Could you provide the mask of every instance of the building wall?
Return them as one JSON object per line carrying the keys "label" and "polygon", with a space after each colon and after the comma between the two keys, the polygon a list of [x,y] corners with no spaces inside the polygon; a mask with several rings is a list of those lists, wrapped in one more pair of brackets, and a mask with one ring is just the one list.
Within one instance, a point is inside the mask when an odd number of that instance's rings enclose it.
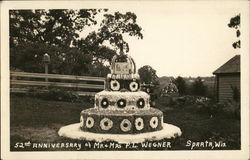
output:
{"label": "building wall", "polygon": [[235,86],[240,89],[240,74],[231,74],[227,75],[217,75],[217,93],[217,97],[219,102],[224,102],[230,99],[231,100],[233,100],[233,92],[231,86]]}

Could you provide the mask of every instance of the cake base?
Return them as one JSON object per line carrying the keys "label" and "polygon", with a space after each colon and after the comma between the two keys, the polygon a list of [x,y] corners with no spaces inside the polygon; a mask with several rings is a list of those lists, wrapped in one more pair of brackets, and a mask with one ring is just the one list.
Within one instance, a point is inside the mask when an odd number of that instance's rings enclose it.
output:
{"label": "cake base", "polygon": [[[161,130],[162,129],[163,119],[163,112],[158,109],[150,107],[152,108],[148,109],[144,109],[126,110],[111,110],[107,109],[101,110],[96,108],[92,108],[84,110],[81,112],[81,116],[80,120],[81,124],[81,128],[83,131],[95,133],[110,134],[136,134],[147,133]],[[123,123],[123,126],[122,124],[125,120],[127,124],[126,128]],[[105,125],[103,121],[107,121],[109,125]],[[138,120],[141,121],[139,126],[138,124]],[[89,118],[93,119],[90,121],[87,119]],[[109,128],[107,129],[104,128]]]}
{"label": "cake base", "polygon": [[111,141],[115,141],[119,143],[139,143],[143,142],[147,140],[151,141],[152,140],[160,140],[165,138],[169,139],[171,138],[175,138],[179,136],[181,136],[182,133],[179,127],[170,124],[164,123],[163,124],[163,129],[158,131],[136,134],[106,134],[94,133],[83,131],[80,128],[80,123],[74,123],[76,124],[71,124],[60,128],[58,132],[59,136],[61,136],[73,139],[86,140],[92,141],[93,140],[98,142]]}

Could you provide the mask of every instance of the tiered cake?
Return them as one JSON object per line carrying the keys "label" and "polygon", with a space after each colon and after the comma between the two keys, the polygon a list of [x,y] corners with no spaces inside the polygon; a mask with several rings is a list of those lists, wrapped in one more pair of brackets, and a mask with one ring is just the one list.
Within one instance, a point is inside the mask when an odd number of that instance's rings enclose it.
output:
{"label": "tiered cake", "polygon": [[76,139],[86,140],[99,142],[110,141],[115,141],[119,143],[137,143],[149,140],[160,140],[166,138],[176,138],[182,134],[180,128],[171,124],[163,123],[163,114],[160,110],[150,107],[150,96],[145,92],[140,91],[140,78],[136,71],[136,67],[132,58],[127,55],[121,54],[113,57],[111,65],[111,73],[107,75],[105,86],[105,90],[100,92],[95,95],[95,103],[93,108],[83,110],[80,115],[80,123],[72,124],[61,127],[58,133],[61,136]]}
{"label": "tiered cake", "polygon": [[86,109],[81,112],[80,121],[80,127],[82,131],[90,132],[94,133],[125,134],[136,134],[157,131],[161,130],[163,127],[163,114],[160,110],[150,107],[149,103],[150,97],[146,92],[140,91],[140,76],[136,72],[136,68],[135,64],[133,60],[130,56],[124,54],[113,56],[111,67],[111,73],[107,75],[105,87],[105,90],[100,92],[95,95],[95,104],[94,108]]}

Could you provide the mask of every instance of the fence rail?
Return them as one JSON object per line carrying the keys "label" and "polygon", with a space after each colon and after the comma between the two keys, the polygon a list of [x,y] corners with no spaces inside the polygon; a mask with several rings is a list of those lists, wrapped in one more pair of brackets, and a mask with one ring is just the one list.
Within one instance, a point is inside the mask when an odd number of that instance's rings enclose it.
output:
{"label": "fence rail", "polygon": [[[93,95],[97,92],[95,91],[80,91],[83,89],[88,89],[103,90],[104,88],[105,78],[101,77],[80,76],[70,75],[49,74],[36,73],[20,72],[10,72],[10,83],[11,87],[10,91],[13,92],[27,92],[29,87],[39,87],[37,86],[46,87],[58,87],[72,89],[76,90],[74,92],[78,94],[79,95]],[[56,80],[62,81],[66,81],[69,80],[74,82],[53,82]],[[41,89],[41,93],[42,92],[47,90]],[[100,83],[98,84],[90,84],[92,83]]]}
{"label": "fence rail", "polygon": [[21,77],[38,78],[42,78],[59,79],[76,80],[93,81],[95,81],[104,82],[105,78],[101,77],[97,77],[83,76],[68,75],[52,74],[35,73],[21,72],[10,72],[10,76],[13,77]]}

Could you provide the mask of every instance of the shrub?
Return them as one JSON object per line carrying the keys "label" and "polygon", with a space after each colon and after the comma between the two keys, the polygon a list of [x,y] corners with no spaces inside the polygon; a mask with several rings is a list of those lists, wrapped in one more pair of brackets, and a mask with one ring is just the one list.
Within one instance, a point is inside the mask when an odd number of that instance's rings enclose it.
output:
{"label": "shrub", "polygon": [[197,105],[197,110],[199,113],[203,113],[207,114],[211,117],[217,116],[221,111],[221,107],[218,106],[220,105],[210,103],[207,103],[203,104]]}
{"label": "shrub", "polygon": [[74,93],[70,91],[66,91],[62,89],[58,89],[52,88],[51,90],[50,88],[47,94],[45,94],[47,99],[50,100],[68,101],[73,102],[77,101],[78,97],[79,98],[77,94],[74,94]]}
{"label": "shrub", "polygon": [[220,115],[225,116],[229,118],[233,118],[240,119],[240,103],[234,101],[230,101],[229,99],[229,101],[222,103],[214,103],[211,101],[209,101],[205,103],[196,103],[196,107],[198,112],[200,113],[204,113],[208,114],[212,117],[218,115]]}
{"label": "shrub", "polygon": [[240,100],[240,89],[236,86],[232,86],[231,84],[231,88],[233,93],[233,100],[237,102],[241,101]]}
{"label": "shrub", "polygon": [[174,79],[173,83],[177,86],[179,94],[181,95],[185,95],[187,92],[186,93],[187,86],[185,80],[181,77],[179,76],[175,79]]}
{"label": "shrub", "polygon": [[41,98],[47,100],[55,100],[60,101],[75,102],[79,101],[79,96],[76,94],[74,92],[63,89],[58,88],[54,87],[50,87],[49,86],[48,91],[45,91],[41,92],[41,90],[33,88],[30,88],[27,94],[30,96]]}
{"label": "shrub", "polygon": [[235,118],[240,119],[240,103],[235,101],[228,100],[228,102],[227,100],[224,104],[223,102],[222,109],[223,114],[231,118]]}
{"label": "shrub", "polygon": [[207,91],[207,86],[205,85],[204,84],[201,78],[199,77],[198,77],[193,84],[191,88],[191,91],[193,95],[200,96],[205,96]]}
{"label": "shrub", "polygon": [[94,98],[95,100],[94,96],[83,96],[85,97],[81,97],[80,101],[84,103],[85,102],[87,102],[94,105],[94,101],[95,103]]}
{"label": "shrub", "polygon": [[155,71],[151,66],[147,65],[144,66],[138,69],[138,74],[139,74],[141,79],[141,83],[150,84],[158,85],[159,83],[159,79],[156,73],[156,69]]}
{"label": "shrub", "polygon": [[205,105],[209,103],[210,103],[211,100],[210,99],[206,97],[196,96],[186,95],[188,96],[184,96],[176,98],[175,102],[180,105],[197,105],[195,106],[200,105]]}

